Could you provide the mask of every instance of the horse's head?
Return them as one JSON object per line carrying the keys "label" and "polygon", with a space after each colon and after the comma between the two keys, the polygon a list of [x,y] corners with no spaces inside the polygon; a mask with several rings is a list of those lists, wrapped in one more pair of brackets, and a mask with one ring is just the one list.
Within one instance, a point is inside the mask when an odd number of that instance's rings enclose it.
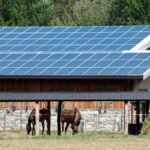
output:
{"label": "horse's head", "polygon": [[28,134],[29,135],[31,131],[31,127],[28,123],[26,126],[27,135]]}
{"label": "horse's head", "polygon": [[79,112],[78,108],[74,108],[74,112],[75,116],[74,121],[72,125],[73,134],[79,133],[78,132],[78,128],[80,123],[81,117],[80,110]]}

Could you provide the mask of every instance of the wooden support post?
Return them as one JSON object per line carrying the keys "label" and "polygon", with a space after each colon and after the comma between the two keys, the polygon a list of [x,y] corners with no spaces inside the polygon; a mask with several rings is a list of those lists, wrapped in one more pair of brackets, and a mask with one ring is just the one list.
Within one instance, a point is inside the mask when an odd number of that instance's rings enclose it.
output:
{"label": "wooden support post", "polygon": [[136,107],[134,102],[133,113],[133,120],[132,124],[136,124]]}
{"label": "wooden support post", "polygon": [[39,136],[39,103],[40,102],[36,101],[36,136]]}
{"label": "wooden support post", "polygon": [[47,115],[49,116],[47,122],[47,134],[50,135],[51,133],[51,108],[50,101],[48,101],[47,104],[48,114]]}
{"label": "wooden support post", "polygon": [[125,134],[128,134],[128,101],[125,101]]}
{"label": "wooden support post", "polygon": [[135,104],[131,103],[131,124],[133,124],[134,120],[133,122],[134,116],[133,118],[134,110],[134,105]]}
{"label": "wooden support post", "polygon": [[149,112],[149,101],[146,101],[146,118],[148,116]]}
{"label": "wooden support post", "polygon": [[61,124],[60,119],[61,113],[62,101],[59,101],[58,104],[58,108],[57,121],[57,129],[58,127],[57,131],[59,136],[61,135]]}
{"label": "wooden support post", "polygon": [[146,115],[146,102],[144,100],[142,103],[142,122],[144,122]]}
{"label": "wooden support post", "polygon": [[139,121],[140,108],[140,102],[138,101],[136,101],[136,134],[139,134],[139,123],[140,119]]}

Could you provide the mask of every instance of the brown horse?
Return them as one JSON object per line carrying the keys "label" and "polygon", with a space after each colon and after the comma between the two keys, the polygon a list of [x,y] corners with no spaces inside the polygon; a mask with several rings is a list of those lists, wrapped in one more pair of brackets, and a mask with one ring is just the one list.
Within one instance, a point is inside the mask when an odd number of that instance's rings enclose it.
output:
{"label": "brown horse", "polygon": [[[27,125],[26,126],[27,134],[31,134],[30,133],[32,129],[32,135],[35,135],[35,128],[36,120],[35,115],[36,111],[37,110],[33,109],[29,116]],[[41,122],[42,126],[42,135],[44,132],[44,128],[45,126],[44,121],[46,121],[47,123],[47,129],[48,129],[48,120],[50,116],[48,109],[44,108],[43,108],[39,110],[39,121]],[[48,130],[47,132],[48,135]],[[32,128],[31,126],[32,124]]]}
{"label": "brown horse", "polygon": [[66,134],[68,128],[71,123],[72,132],[74,136],[75,133],[78,133],[78,127],[80,123],[81,118],[81,114],[79,110],[77,109],[79,108],[75,108],[73,109],[66,109],[62,110],[61,114],[61,118],[59,119],[61,119],[62,127],[62,131],[64,131],[64,124],[66,121],[65,134]]}

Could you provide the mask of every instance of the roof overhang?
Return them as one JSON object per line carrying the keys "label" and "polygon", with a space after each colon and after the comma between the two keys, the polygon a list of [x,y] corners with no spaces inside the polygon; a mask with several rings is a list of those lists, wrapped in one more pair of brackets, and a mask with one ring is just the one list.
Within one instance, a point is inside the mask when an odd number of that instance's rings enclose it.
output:
{"label": "roof overhang", "polygon": [[77,76],[79,75],[75,76],[54,76],[56,75],[52,76],[44,75],[45,76],[41,75],[0,75],[0,79],[125,79],[138,80],[136,79],[141,80],[145,79],[144,78],[143,76]]}
{"label": "roof overhang", "polygon": [[0,92],[0,102],[22,102],[41,101],[138,101],[136,100],[143,101],[150,101],[150,92]]}

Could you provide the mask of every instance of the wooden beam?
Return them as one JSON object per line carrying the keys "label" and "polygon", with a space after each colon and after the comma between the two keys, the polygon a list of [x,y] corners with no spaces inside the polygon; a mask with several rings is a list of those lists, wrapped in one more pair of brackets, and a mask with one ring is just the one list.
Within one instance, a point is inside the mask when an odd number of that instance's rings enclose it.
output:
{"label": "wooden beam", "polygon": [[61,123],[60,119],[61,113],[62,101],[59,101],[58,104],[58,108],[57,121],[57,129],[58,127],[57,131],[59,136],[61,135]]}
{"label": "wooden beam", "polygon": [[39,136],[39,103],[40,102],[36,101],[36,136]]}
{"label": "wooden beam", "polygon": [[146,101],[146,118],[148,116],[149,112],[149,101]]}
{"label": "wooden beam", "polygon": [[51,135],[51,108],[50,101],[48,101],[47,104],[48,114],[47,115],[49,116],[47,122],[47,134],[50,135]]}
{"label": "wooden beam", "polygon": [[128,134],[128,101],[125,101],[125,134]]}

